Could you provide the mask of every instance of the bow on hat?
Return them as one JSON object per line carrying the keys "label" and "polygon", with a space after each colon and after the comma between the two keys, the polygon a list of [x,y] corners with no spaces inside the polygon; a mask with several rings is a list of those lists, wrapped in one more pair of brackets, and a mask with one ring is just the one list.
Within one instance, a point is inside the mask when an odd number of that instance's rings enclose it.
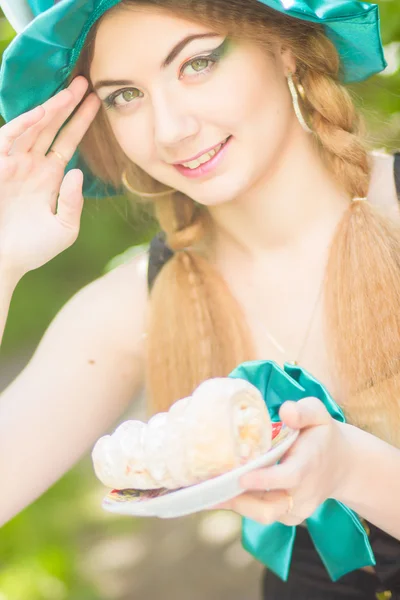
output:
{"label": "bow on hat", "polygon": [[0,7],[3,11],[6,18],[17,33],[21,31],[33,20],[34,14],[27,0],[0,0]]}
{"label": "bow on hat", "polygon": [[21,32],[36,16],[55,5],[59,0],[0,0],[0,7],[3,11],[5,16],[13,28],[17,33]]}
{"label": "bow on hat", "polygon": [[[316,549],[333,581],[354,570],[367,566],[375,566],[375,558],[366,533],[362,524],[355,512],[336,500],[328,499],[306,520],[308,530]],[[321,400],[333,418],[341,422],[346,422],[343,412],[330,396],[324,386],[300,367],[285,363],[283,371],[276,363],[269,361],[254,361],[241,364],[228,376],[244,379],[256,386],[262,394],[267,405],[272,421],[279,421],[279,407],[287,400],[296,401],[306,397],[313,396]],[[297,527],[276,523],[266,526],[244,517],[242,529],[242,539],[245,549],[282,579],[287,580],[289,571]]]}

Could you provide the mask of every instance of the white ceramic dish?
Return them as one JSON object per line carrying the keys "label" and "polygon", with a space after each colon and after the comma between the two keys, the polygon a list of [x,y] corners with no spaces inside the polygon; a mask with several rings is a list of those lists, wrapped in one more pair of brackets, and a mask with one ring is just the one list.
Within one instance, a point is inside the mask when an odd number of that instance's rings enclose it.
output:
{"label": "white ceramic dish", "polygon": [[141,517],[175,518],[198,512],[230,499],[242,493],[239,483],[240,477],[245,473],[263,467],[274,465],[281,458],[294,442],[299,433],[284,426],[275,438],[271,449],[265,454],[240,467],[216,477],[192,486],[175,490],[160,489],[156,490],[113,490],[103,500],[102,506],[105,510],[123,515]]}

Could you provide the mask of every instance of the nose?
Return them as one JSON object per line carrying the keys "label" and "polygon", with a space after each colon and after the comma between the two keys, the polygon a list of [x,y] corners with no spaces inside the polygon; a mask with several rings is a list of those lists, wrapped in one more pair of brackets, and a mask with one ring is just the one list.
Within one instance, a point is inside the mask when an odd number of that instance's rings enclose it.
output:
{"label": "nose", "polygon": [[195,136],[199,130],[199,121],[190,109],[188,103],[169,94],[164,93],[163,95],[157,95],[153,100],[154,136],[156,145],[162,148],[172,148],[177,146],[183,141]]}

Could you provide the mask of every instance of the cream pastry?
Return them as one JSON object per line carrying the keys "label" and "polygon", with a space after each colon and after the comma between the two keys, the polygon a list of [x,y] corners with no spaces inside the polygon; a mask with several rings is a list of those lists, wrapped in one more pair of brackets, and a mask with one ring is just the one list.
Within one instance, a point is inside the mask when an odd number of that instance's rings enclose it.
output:
{"label": "cream pastry", "polygon": [[269,450],[272,443],[272,426],[268,411],[259,390],[245,380],[230,378],[215,378],[204,381],[190,397],[182,399],[173,404],[168,412],[155,415],[146,423],[132,420],[122,423],[113,434],[100,437],[93,450],[92,457],[96,475],[105,486],[116,489],[152,489],[163,488],[174,489],[192,485],[224,473],[244,464]]}

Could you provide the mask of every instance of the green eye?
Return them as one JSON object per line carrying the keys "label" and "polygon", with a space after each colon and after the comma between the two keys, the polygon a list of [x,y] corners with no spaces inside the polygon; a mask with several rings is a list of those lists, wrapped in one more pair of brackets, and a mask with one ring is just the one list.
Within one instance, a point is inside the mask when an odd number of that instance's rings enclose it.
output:
{"label": "green eye", "polygon": [[136,98],[140,96],[140,91],[136,88],[131,88],[133,89],[128,89],[123,91],[120,95],[122,99],[126,102],[129,102]]}
{"label": "green eye", "polygon": [[212,52],[201,55],[202,56],[193,57],[184,63],[179,70],[179,77],[180,79],[185,76],[189,76],[189,80],[196,80],[197,75],[202,76],[208,75],[220,61],[223,56],[225,56],[228,43],[228,38],[225,38],[223,42],[215,49]]}
{"label": "green eye", "polygon": [[195,59],[194,59],[184,65],[181,71],[181,77],[183,74],[191,76],[202,73],[203,74],[208,72],[213,65],[214,61],[207,57],[200,57]]}
{"label": "green eye", "polygon": [[208,59],[203,58],[199,58],[191,62],[190,65],[193,69],[195,71],[200,71],[206,68],[207,68],[209,62]]}
{"label": "green eye", "polygon": [[126,106],[134,100],[143,97],[143,93],[136,88],[130,88],[128,89],[122,90],[111,95],[104,101],[106,109],[111,108],[120,107],[122,108]]}

